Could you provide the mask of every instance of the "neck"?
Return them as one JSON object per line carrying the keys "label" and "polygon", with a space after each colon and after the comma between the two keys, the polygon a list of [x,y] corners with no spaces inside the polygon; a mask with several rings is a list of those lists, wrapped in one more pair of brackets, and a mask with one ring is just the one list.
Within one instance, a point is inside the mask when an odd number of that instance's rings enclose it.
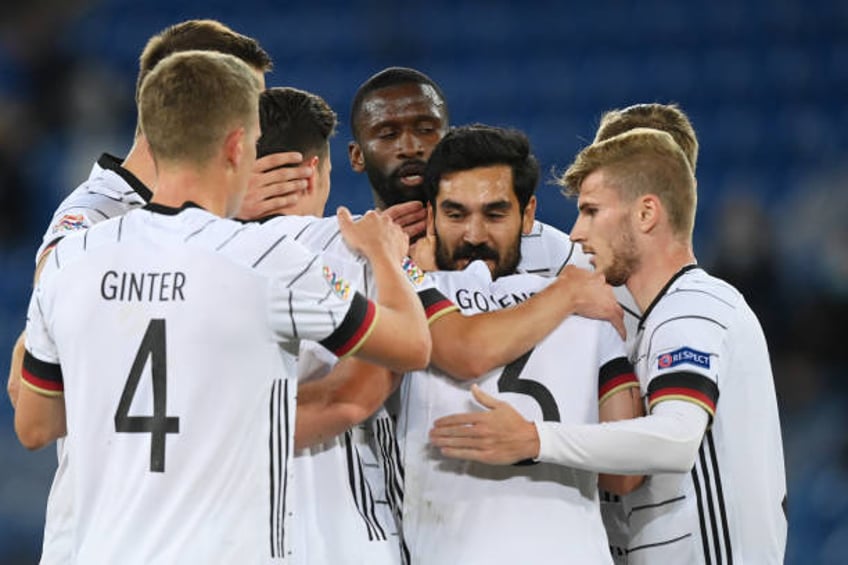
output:
{"label": "neck", "polygon": [[650,252],[641,253],[641,260],[638,266],[628,279],[626,285],[643,313],[647,309],[670,279],[683,267],[696,262],[691,243],[683,243],[675,240],[659,246],[655,241],[651,243]]}
{"label": "neck", "polygon": [[122,165],[127,170],[133,174],[140,181],[154,193],[157,182],[157,178],[155,165],[144,136],[138,135],[135,139],[133,144]]}
{"label": "neck", "polygon": [[186,166],[177,166],[169,165],[159,167],[157,188],[151,202],[171,207],[178,208],[190,201],[195,203],[210,212],[221,217],[227,217],[233,213],[230,209],[231,193],[228,189],[225,179],[225,172],[212,167]]}

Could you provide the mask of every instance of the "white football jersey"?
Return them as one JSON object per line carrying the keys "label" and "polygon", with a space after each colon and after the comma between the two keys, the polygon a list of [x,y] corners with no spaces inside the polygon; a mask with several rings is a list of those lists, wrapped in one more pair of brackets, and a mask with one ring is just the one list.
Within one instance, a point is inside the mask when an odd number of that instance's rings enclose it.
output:
{"label": "white football jersey", "polygon": [[[88,178],[65,198],[55,211],[36,254],[36,262],[65,235],[80,230],[112,217],[120,216],[131,210],[145,205],[152,196],[151,191],[129,171],[122,167],[120,158],[104,153],[93,166]],[[72,511],[71,488],[69,484],[68,451],[64,438],[56,441],[58,464],[48,497],[40,565],[60,565],[71,562],[72,529],[71,516]]]}
{"label": "white football jersey", "polygon": [[65,198],[55,211],[36,255],[36,261],[52,246],[65,235],[88,227],[104,220],[122,215],[129,211],[146,205],[152,197],[151,191],[130,172],[121,166],[121,159],[104,152],[93,166],[88,178]]}
{"label": "white football jersey", "polygon": [[[383,407],[367,420],[344,433],[321,444],[295,452],[295,528],[298,537],[297,554],[309,565],[361,564],[366,565],[396,565],[403,562],[399,522],[403,493],[393,421]],[[288,216],[287,228],[293,239],[314,252],[321,253],[330,263],[350,266],[343,276],[370,297],[376,295],[371,268],[363,258],[352,253],[340,235],[337,217],[318,218]],[[298,377],[303,381],[325,376],[337,361],[336,357],[314,343],[303,341],[298,359]],[[416,285],[430,320],[456,308],[432,286],[432,282],[408,263],[407,272],[411,281]],[[332,261],[331,257],[340,257],[341,261]]]}
{"label": "white football jersey", "polygon": [[[494,466],[445,458],[429,445],[428,434],[434,420],[445,415],[481,409],[473,402],[469,387],[475,382],[486,392],[511,403],[528,419],[583,423],[597,423],[599,398],[626,381],[636,382],[625,356],[624,343],[609,323],[571,316],[526,355],[473,381],[457,381],[435,368],[408,374],[402,384],[398,431],[405,472],[403,532],[415,565],[439,564],[592,563],[612,563],[599,511],[596,474],[551,464]],[[440,290],[469,315],[515,305],[546,286],[550,280],[524,274],[502,277],[493,282],[485,263],[475,262],[462,272],[441,272],[432,274]]]}
{"label": "white football jersey", "polygon": [[190,206],[178,210],[152,205],[64,238],[53,249],[32,297],[28,316],[24,384],[48,394],[64,390],[72,458],[74,561],[84,563],[187,563],[282,562],[291,556],[291,486],[295,389],[293,356],[302,339],[312,339],[341,357],[358,349],[377,317],[377,307],[316,256],[284,234],[284,218],[261,225],[243,225]]}
{"label": "white football jersey", "polygon": [[626,548],[627,564],[651,564],[782,563],[787,535],[786,488],[782,442],[774,385],[766,343],[758,320],[737,290],[693,265],[682,269],[660,293],[646,312],[640,327],[632,357],[642,388],[647,394],[649,409],[666,399],[685,400],[701,406],[712,416],[692,472],[681,474],[659,474],[648,477],[644,485],[622,499],[625,515],[629,516],[629,542]]}

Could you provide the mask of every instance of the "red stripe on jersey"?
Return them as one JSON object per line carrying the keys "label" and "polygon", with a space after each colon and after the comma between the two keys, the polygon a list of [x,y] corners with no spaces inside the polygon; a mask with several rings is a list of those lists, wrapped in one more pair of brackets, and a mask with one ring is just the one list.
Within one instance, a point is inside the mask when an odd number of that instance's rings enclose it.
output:
{"label": "red stripe on jersey", "polygon": [[23,367],[21,375],[22,380],[26,382],[32,389],[50,396],[54,396],[63,393],[63,382],[59,382],[41,378],[32,373]]}
{"label": "red stripe on jersey", "polygon": [[426,307],[425,310],[425,314],[429,323],[431,323],[447,313],[458,310],[458,307],[449,300],[445,298]]}
{"label": "red stripe on jersey", "polygon": [[607,380],[599,389],[598,398],[599,396],[599,403],[605,401],[608,397],[617,392],[624,389],[639,386],[639,382],[634,372],[630,372],[628,373],[623,373]]}
{"label": "red stripe on jersey", "polygon": [[702,392],[697,390],[678,387],[668,387],[652,392],[649,396],[649,411],[656,404],[664,400],[675,399],[693,402],[701,406],[712,416],[715,414],[716,404],[714,400]]}
{"label": "red stripe on jersey", "polygon": [[361,346],[372,330],[376,319],[377,309],[375,304],[369,300],[367,304],[367,308],[364,316],[362,322],[350,338],[340,346],[337,350],[333,351],[336,356],[341,357],[354,352]]}

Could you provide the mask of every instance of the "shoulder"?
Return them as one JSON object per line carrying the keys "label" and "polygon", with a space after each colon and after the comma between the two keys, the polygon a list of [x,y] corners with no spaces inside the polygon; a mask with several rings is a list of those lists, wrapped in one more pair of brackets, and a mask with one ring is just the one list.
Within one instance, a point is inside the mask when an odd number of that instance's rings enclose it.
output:
{"label": "shoulder", "polygon": [[568,234],[550,225],[539,221],[535,221],[530,232],[522,236],[521,243],[521,260],[520,269],[526,273],[538,274],[544,276],[555,276],[567,265],[572,264],[578,267],[591,270],[591,266],[588,257],[583,251],[580,245],[571,241]]}
{"label": "shoulder", "polygon": [[687,318],[708,320],[726,328],[745,304],[741,293],[727,282],[710,275],[699,267],[683,274],[667,291],[663,299],[656,304],[655,322],[676,318]]}

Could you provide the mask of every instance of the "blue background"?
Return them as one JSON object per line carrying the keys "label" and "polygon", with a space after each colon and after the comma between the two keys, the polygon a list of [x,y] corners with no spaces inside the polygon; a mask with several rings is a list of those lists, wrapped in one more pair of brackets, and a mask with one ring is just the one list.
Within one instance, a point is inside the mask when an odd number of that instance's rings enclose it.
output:
{"label": "blue background", "polygon": [[[696,251],[700,262],[742,289],[763,321],[771,348],[783,424],[789,484],[790,540],[786,563],[844,563],[842,544],[848,537],[848,451],[845,438],[846,390],[841,370],[848,285],[848,166],[848,3],[835,1],[747,0],[735,2],[620,1],[565,2],[445,1],[410,3],[375,0],[293,3],[265,0],[223,1],[37,0],[0,7],[0,269],[0,353],[8,351],[24,323],[35,249],[58,201],[86,177],[92,163],[103,150],[122,155],[129,149],[135,121],[133,94],[138,57],[147,39],[166,26],[188,18],[213,17],[260,41],[276,62],[268,86],[293,85],[322,95],[339,114],[340,128],[333,142],[333,190],[328,209],[343,203],[360,212],[368,208],[371,197],[366,177],[351,173],[347,160],[349,105],[359,83],[389,65],[411,66],[426,72],[444,88],[454,125],[476,121],[514,127],[527,131],[545,172],[566,167],[576,152],[592,138],[600,116],[607,109],[643,102],[678,102],[690,116],[701,141]],[[0,563],[31,563],[37,561],[46,496],[55,463],[53,449],[28,454],[15,441],[10,403],[0,400]],[[575,218],[574,206],[547,182],[539,186],[539,218],[567,231]]]}

